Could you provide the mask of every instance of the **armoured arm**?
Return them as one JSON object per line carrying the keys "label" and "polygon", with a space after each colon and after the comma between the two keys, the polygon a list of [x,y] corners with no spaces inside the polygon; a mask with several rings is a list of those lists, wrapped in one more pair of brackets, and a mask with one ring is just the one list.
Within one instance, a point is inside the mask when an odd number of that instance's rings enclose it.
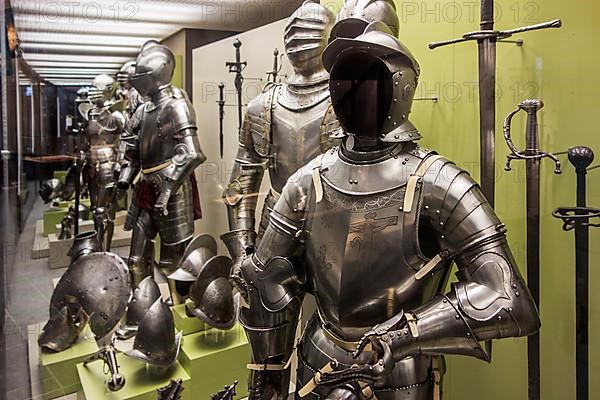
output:
{"label": "armoured arm", "polygon": [[[252,131],[257,131],[256,113],[263,108],[258,98],[251,102],[245,116],[243,125],[239,135],[239,146],[231,178],[223,197],[227,208],[230,232],[221,236],[235,261],[240,262],[243,257],[253,251],[255,244],[255,215],[260,187],[263,179],[265,167],[268,159],[258,154],[255,149]],[[270,129],[270,126],[264,126],[263,129]]]}
{"label": "armoured arm", "polygon": [[161,117],[165,119],[165,123],[161,128],[168,131],[170,123],[172,127],[176,144],[173,150],[173,155],[167,167],[161,170],[161,175],[164,180],[161,192],[155,206],[156,208],[165,210],[166,206],[171,194],[176,192],[184,181],[193,173],[195,169],[205,161],[206,157],[200,147],[197,134],[196,118],[191,103],[183,98],[179,98],[171,102],[170,107],[167,106]]}
{"label": "armoured arm", "polygon": [[257,250],[252,256],[245,259],[241,268],[241,278],[238,283],[248,305],[240,310],[240,321],[245,327],[252,349],[252,380],[250,384],[250,398],[271,398],[274,394],[279,398],[286,398],[289,385],[289,371],[286,367],[293,351],[294,341],[303,295],[304,274],[300,267],[292,263],[291,257],[300,255],[303,248],[301,241],[307,194],[299,183],[287,183],[282,196],[275,206],[269,225]]}
{"label": "armoured arm", "polygon": [[458,268],[458,283],[453,284],[450,292],[409,313],[409,319],[417,319],[407,324],[415,329],[408,329],[418,352],[431,354],[448,353],[469,355],[488,360],[490,356],[481,349],[480,342],[501,338],[531,335],[539,329],[540,323],[536,307],[506,241],[506,230],[483,195],[480,188],[467,173],[446,160],[442,159],[433,164],[423,183],[423,209],[422,220],[428,224],[437,237],[443,254],[454,259]]}
{"label": "armoured arm", "polygon": [[124,190],[128,189],[137,175],[139,174],[141,167],[139,149],[139,128],[142,116],[143,116],[143,109],[141,106],[132,117],[127,122],[124,130],[121,136],[121,143],[120,148],[122,160],[121,171],[117,185],[119,189]]}

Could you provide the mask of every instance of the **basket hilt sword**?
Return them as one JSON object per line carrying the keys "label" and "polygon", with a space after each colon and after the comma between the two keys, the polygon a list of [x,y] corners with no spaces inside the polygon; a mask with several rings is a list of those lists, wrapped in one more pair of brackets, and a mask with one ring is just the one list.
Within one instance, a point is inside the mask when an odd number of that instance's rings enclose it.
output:
{"label": "basket hilt sword", "polygon": [[587,207],[586,176],[589,171],[600,167],[600,165],[590,167],[594,159],[594,152],[589,147],[579,146],[569,149],[568,154],[568,159],[575,168],[577,177],[577,184],[576,207],[561,207],[554,210],[553,216],[562,220],[564,231],[575,230],[576,308],[576,400],[589,400],[589,357],[588,353],[589,341],[589,227],[600,227],[600,223],[593,223],[589,220],[596,218],[600,220],[600,209]]}
{"label": "basket hilt sword", "polygon": [[[495,199],[495,133],[496,103],[496,43],[512,36],[518,33],[549,28],[558,28],[562,25],[559,19],[544,23],[508,30],[501,31],[494,28],[494,0],[481,0],[481,11],[480,30],[464,34],[461,38],[429,44],[429,48],[433,49],[448,45],[470,41],[477,41],[478,45],[479,69],[479,96],[480,118],[480,179],[482,191],[493,208]],[[522,41],[517,41],[517,45],[522,45]]]}
{"label": "basket hilt sword", "polygon": [[[505,170],[510,171],[512,160],[526,160],[526,188],[527,244],[527,281],[533,299],[539,310],[540,300],[540,165],[542,159],[548,158],[554,161],[555,168],[554,172],[558,175],[561,171],[561,164],[557,157],[551,153],[540,151],[539,145],[538,112],[545,106],[541,100],[531,99],[520,103],[517,109],[507,116],[504,123],[504,138],[510,150],[506,163]],[[540,399],[540,337],[538,332],[527,339],[528,369],[528,384],[529,399]],[[526,130],[526,150],[518,150],[511,139],[511,123],[514,116],[521,111],[525,111],[527,115]]]}

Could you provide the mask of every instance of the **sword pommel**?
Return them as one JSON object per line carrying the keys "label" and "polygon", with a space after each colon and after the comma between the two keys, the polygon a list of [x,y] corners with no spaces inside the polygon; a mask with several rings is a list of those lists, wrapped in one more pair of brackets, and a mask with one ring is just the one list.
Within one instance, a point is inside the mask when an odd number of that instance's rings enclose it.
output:
{"label": "sword pommel", "polygon": [[577,146],[569,149],[568,154],[568,158],[570,162],[576,169],[576,171],[586,171],[589,166],[591,165],[595,158],[593,150],[588,147],[584,146]]}
{"label": "sword pommel", "polygon": [[519,108],[527,112],[528,113],[535,113],[537,112],[544,107],[544,103],[541,100],[537,99],[526,99],[519,104]]}

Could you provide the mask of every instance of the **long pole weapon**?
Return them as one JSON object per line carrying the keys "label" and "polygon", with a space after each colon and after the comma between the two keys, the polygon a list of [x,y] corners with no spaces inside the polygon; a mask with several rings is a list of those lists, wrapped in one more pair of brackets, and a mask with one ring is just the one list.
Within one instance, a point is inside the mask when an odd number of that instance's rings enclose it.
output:
{"label": "long pole weapon", "polygon": [[226,66],[229,70],[229,72],[235,74],[235,78],[234,82],[237,94],[238,118],[238,128],[240,131],[242,127],[243,111],[243,101],[242,97],[243,84],[244,78],[242,74],[247,65],[247,62],[241,60],[241,54],[240,49],[243,43],[238,38],[233,44],[235,50],[236,62],[226,62]]}
{"label": "long pole weapon", "polygon": [[219,87],[219,100],[217,101],[219,108],[219,126],[220,130],[219,133],[220,151],[220,155],[223,159],[224,151],[224,125],[225,107],[224,88],[225,86],[223,82],[221,82],[218,87]]}
{"label": "long pole weapon", "polygon": [[439,47],[469,41],[477,41],[478,45],[479,69],[480,140],[480,179],[483,192],[493,208],[495,200],[495,137],[496,99],[496,43],[518,33],[549,28],[559,28],[562,21],[558,19],[548,22],[505,31],[494,30],[494,0],[481,0],[481,13],[480,30],[464,34],[462,38],[433,43],[428,46],[432,50]]}
{"label": "long pole weapon", "polygon": [[587,207],[586,190],[586,178],[587,172],[600,166],[589,167],[594,159],[594,153],[589,147],[580,146],[569,149],[568,154],[568,159],[575,168],[577,177],[576,207],[564,207],[558,208],[553,212],[553,216],[563,220],[563,231],[575,230],[576,296],[576,400],[589,400],[589,357],[588,353],[589,337],[589,289],[588,285],[589,279],[589,227],[600,227],[600,223],[591,223],[590,218],[600,218],[600,209],[591,208]]}
{"label": "long pole weapon", "polygon": [[[507,157],[505,170],[510,171],[512,160],[526,160],[526,204],[527,226],[527,281],[533,299],[538,308],[540,304],[540,163],[543,158],[549,158],[555,162],[555,174],[561,174],[561,164],[557,157],[550,153],[544,152],[539,149],[539,134],[537,113],[544,105],[542,101],[535,99],[521,101],[517,110],[510,113],[504,121],[504,138],[511,152]],[[529,399],[540,399],[540,337],[538,332],[527,339],[529,394]],[[526,149],[522,151],[517,150],[511,139],[511,126],[512,118],[520,111],[527,112],[526,135]]]}

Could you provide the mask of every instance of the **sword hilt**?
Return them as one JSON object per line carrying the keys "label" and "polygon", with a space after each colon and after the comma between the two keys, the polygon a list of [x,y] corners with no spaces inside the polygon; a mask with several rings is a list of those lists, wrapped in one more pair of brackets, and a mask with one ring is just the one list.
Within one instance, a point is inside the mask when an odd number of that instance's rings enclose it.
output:
{"label": "sword hilt", "polygon": [[432,50],[436,48],[468,41],[476,41],[485,40],[485,39],[498,41],[509,38],[515,34],[522,33],[530,31],[553,28],[559,28],[562,26],[562,22],[559,18],[548,22],[502,31],[490,29],[491,30],[482,30],[465,33],[462,37],[445,41],[429,43],[429,48]]}
{"label": "sword hilt", "polygon": [[[537,144],[538,129],[537,122],[537,112],[542,109],[544,105],[542,101],[537,99],[527,99],[520,103],[516,110],[508,114],[504,122],[503,130],[504,132],[504,138],[511,152],[507,157],[505,168],[506,172],[511,170],[511,162],[514,160],[540,160],[544,158],[550,158],[555,164],[555,168],[554,173],[561,174],[561,162],[554,154],[542,151],[538,149]],[[527,112],[527,136],[532,138],[533,145],[528,145],[525,150],[518,150],[514,144],[511,137],[511,126],[513,117],[521,111]]]}

